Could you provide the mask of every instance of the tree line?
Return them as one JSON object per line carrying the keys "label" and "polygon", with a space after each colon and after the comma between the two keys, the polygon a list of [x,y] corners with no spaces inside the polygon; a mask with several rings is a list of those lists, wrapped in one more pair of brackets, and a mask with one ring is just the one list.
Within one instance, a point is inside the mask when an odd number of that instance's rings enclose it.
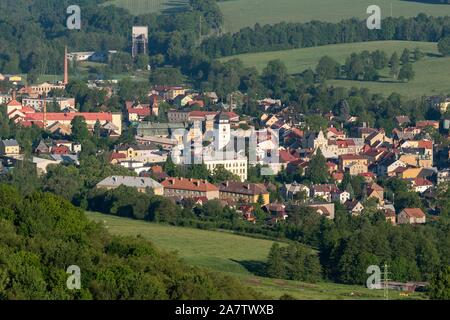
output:
{"label": "tree line", "polygon": [[432,17],[421,13],[415,17],[407,18],[402,17],[396,18],[390,17],[383,19],[381,29],[370,30],[365,26],[366,21],[359,20],[354,18],[335,23],[316,21],[304,23],[288,23],[284,22],[273,25],[264,25],[256,24],[253,28],[247,27],[234,34],[228,33],[222,36],[208,38],[201,45],[202,52],[213,58],[245,53],[271,51],[298,48],[312,47],[331,44],[384,40],[397,40],[420,41],[437,42],[442,38],[450,34],[450,17]]}
{"label": "tree line", "polygon": [[[328,79],[345,78],[343,79],[358,81],[377,81],[381,78],[379,72],[389,66],[389,74],[395,79],[402,81],[408,81],[413,79],[415,75],[411,61],[416,62],[423,58],[424,54],[418,47],[411,54],[410,50],[405,48],[400,58],[395,51],[389,59],[385,51],[377,50],[372,52],[366,51],[359,53],[353,53],[348,57],[343,65],[332,58],[328,56],[323,56],[319,61],[315,70],[318,81],[324,81]],[[309,78],[309,75],[303,75]]]}

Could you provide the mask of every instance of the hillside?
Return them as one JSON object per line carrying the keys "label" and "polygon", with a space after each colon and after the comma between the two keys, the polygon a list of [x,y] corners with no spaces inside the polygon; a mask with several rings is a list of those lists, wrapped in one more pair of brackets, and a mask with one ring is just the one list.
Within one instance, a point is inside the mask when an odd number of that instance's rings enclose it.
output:
{"label": "hillside", "polygon": [[327,55],[333,58],[340,63],[344,63],[346,58],[353,52],[359,53],[365,50],[372,51],[379,49],[384,51],[389,55],[396,51],[400,56],[404,48],[413,50],[417,47],[421,49],[426,55],[424,59],[413,64],[413,68],[416,73],[415,79],[407,83],[393,82],[387,69],[381,72],[382,79],[378,82],[370,82],[339,80],[333,80],[328,82],[336,86],[353,87],[365,87],[376,93],[388,94],[392,92],[396,92],[408,96],[420,96],[426,94],[438,94],[442,92],[446,93],[450,90],[446,82],[446,78],[450,71],[450,58],[446,57],[440,57],[435,43],[425,42],[403,41],[374,41],[369,42],[329,45],[325,46],[268,52],[237,55],[221,59],[221,61],[227,61],[234,58],[242,60],[245,66],[254,66],[261,72],[270,60],[280,59],[287,66],[288,70],[291,74],[299,73],[309,68],[314,69],[322,56]]}
{"label": "hillside", "polygon": [[[157,246],[168,251],[176,251],[181,258],[188,263],[197,266],[208,267],[214,270],[225,272],[239,278],[242,282],[259,291],[276,299],[284,294],[288,294],[298,299],[310,300],[315,299],[380,299],[384,296],[382,291],[372,291],[359,286],[345,285],[323,282],[314,284],[292,281],[272,279],[254,275],[261,271],[273,241],[240,236],[225,232],[209,231],[179,227],[174,227],[134,220],[96,213],[89,212],[86,216],[90,219],[102,223],[111,234],[131,236],[139,236],[149,240]],[[392,292],[390,296],[394,299],[410,297],[400,297],[397,292]],[[421,299],[421,295],[415,294],[410,298]]]}
{"label": "hillside", "polygon": [[[236,280],[221,274],[190,267],[175,256],[161,251],[149,242],[141,239],[112,236],[101,226],[88,220],[81,209],[75,207],[67,201],[53,194],[36,192],[26,197],[21,196],[16,188],[0,183],[0,300],[118,300],[135,299],[139,300],[218,299],[255,299],[263,297]],[[66,269],[72,275],[69,279]]]}
{"label": "hillside", "polygon": [[450,14],[450,6],[434,4],[426,4],[414,1],[394,0],[286,0],[232,0],[218,3],[225,17],[225,31],[230,32],[234,32],[239,30],[244,27],[253,26],[256,22],[262,25],[283,22],[305,22],[313,20],[318,20],[334,22],[349,18],[356,17],[360,19],[364,19],[368,17],[366,10],[369,5],[379,5],[382,11],[382,17],[391,16],[391,3],[392,5],[392,16],[403,16],[407,17],[414,16],[422,12],[428,15],[441,16]]}

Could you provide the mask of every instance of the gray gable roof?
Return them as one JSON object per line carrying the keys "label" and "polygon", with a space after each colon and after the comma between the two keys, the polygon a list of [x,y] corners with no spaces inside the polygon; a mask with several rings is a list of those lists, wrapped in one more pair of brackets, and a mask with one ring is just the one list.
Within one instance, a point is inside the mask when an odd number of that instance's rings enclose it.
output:
{"label": "gray gable roof", "polygon": [[164,188],[161,184],[154,180],[150,178],[146,177],[120,176],[109,176],[97,184],[97,187],[118,187],[122,185],[135,188],[144,188],[148,187],[153,189],[156,188]]}
{"label": "gray gable roof", "polygon": [[2,140],[2,142],[5,146],[10,147],[15,146],[19,146],[18,142],[14,139],[5,139],[7,140]]}

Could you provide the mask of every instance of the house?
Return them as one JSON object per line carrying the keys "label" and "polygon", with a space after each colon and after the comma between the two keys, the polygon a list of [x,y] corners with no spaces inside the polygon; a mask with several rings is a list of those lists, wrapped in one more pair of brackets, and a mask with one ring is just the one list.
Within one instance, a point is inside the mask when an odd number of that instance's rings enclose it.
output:
{"label": "house", "polygon": [[130,161],[137,161],[145,163],[143,164],[152,163],[161,163],[167,161],[167,153],[159,151],[161,150],[155,144],[151,143],[150,144],[122,145],[116,148],[115,152],[120,154],[124,154],[125,156],[124,158],[120,158],[116,157],[117,162]]}
{"label": "house", "polygon": [[414,191],[419,193],[423,193],[433,187],[433,183],[430,181],[426,179],[422,178],[416,178],[411,180],[411,186]]}
{"label": "house", "polygon": [[426,221],[426,216],[422,209],[418,208],[404,208],[399,214],[397,218],[397,223],[400,224],[424,224]]}
{"label": "house", "polygon": [[290,199],[291,200],[295,199],[297,194],[299,194],[303,193],[306,199],[310,196],[310,188],[302,184],[300,184],[294,181],[292,184],[287,184],[285,183],[282,188],[283,191],[286,199]]}
{"label": "house", "polygon": [[153,109],[149,104],[135,104],[134,105],[132,101],[126,101],[126,108],[128,116],[128,121],[131,122],[135,122],[142,121],[147,117],[153,115],[157,116],[158,112],[158,108]]}
{"label": "house", "polygon": [[327,201],[327,202],[331,202],[331,194],[334,192],[338,192],[339,190],[336,185],[332,184],[322,184],[320,185],[314,185],[312,188],[312,196],[315,198],[321,198]]}
{"label": "house", "polygon": [[34,152],[39,155],[40,154],[49,154],[51,149],[49,145],[42,140],[41,140],[38,145],[35,149]]}
{"label": "house", "polygon": [[386,221],[387,222],[391,223],[392,225],[396,225],[396,217],[395,210],[389,209],[385,208],[387,209],[384,209],[384,213]]}
{"label": "house", "polygon": [[360,215],[363,210],[364,210],[364,206],[357,200],[351,200],[353,201],[348,201],[344,204],[347,210],[354,216]]}
{"label": "house", "polygon": [[51,148],[51,154],[60,155],[67,155],[71,152],[70,148],[64,145],[59,145]]}
{"label": "house", "polygon": [[397,157],[393,154],[389,154],[379,161],[377,165],[377,174],[380,176],[391,176],[395,175],[395,171],[399,168],[406,168],[407,166],[405,163],[397,159]]}
{"label": "house", "polygon": [[20,153],[20,147],[18,142],[14,139],[7,139],[5,140],[0,140],[0,155],[5,156],[19,155]]}
{"label": "house", "polygon": [[204,180],[184,178],[175,178],[169,177],[162,181],[161,183],[164,188],[164,196],[171,197],[191,198],[198,197],[204,197],[210,200],[219,198],[219,189],[214,185]]}
{"label": "house", "polygon": [[159,183],[151,178],[145,177],[121,176],[109,176],[103,180],[98,183],[96,187],[100,189],[100,188],[105,189],[115,189],[122,185],[133,188],[142,193],[146,193],[148,189],[152,190],[155,195],[164,195],[164,187]]}
{"label": "house", "polygon": [[261,205],[265,205],[269,204],[270,200],[270,194],[266,187],[262,184],[239,182],[231,181],[227,181],[218,185],[221,199],[232,199],[237,202],[254,203],[261,203]]}
{"label": "house", "polygon": [[333,139],[337,140],[339,139],[341,140],[346,139],[346,135],[345,132],[339,130],[334,127],[329,127],[326,134],[326,137],[329,141],[329,139]]}
{"label": "house", "polygon": [[18,121],[24,126],[30,126],[34,124],[44,128],[49,128],[56,124],[60,124],[71,128],[71,122],[76,117],[81,117],[85,119],[87,126],[90,131],[93,131],[97,122],[102,126],[101,129],[109,124],[113,124],[112,130],[107,130],[111,136],[120,136],[122,131],[122,113],[92,112],[65,112],[50,112],[44,113],[40,112],[38,113],[27,113]]}
{"label": "house", "polygon": [[312,209],[318,214],[332,220],[335,216],[335,204],[333,203],[324,203],[318,202],[320,203],[313,203],[308,205],[308,207]]}
{"label": "house", "polygon": [[339,169],[342,171],[347,171],[352,176],[367,172],[368,170],[368,160],[365,156],[352,154],[344,154],[346,155],[341,155],[339,158]]}
{"label": "house", "polygon": [[250,205],[244,205],[239,207],[238,211],[242,213],[243,217],[244,220],[246,221],[255,223],[256,222],[256,218],[254,215],[254,210],[255,210],[254,206]]}
{"label": "house", "polygon": [[336,201],[341,203],[342,204],[346,203],[347,201],[351,199],[351,196],[349,192],[345,191],[336,190],[331,193],[331,197],[332,201]]}
{"label": "house", "polygon": [[366,189],[367,199],[374,198],[378,201],[379,204],[384,204],[384,188],[383,188],[376,183],[374,182],[370,184],[369,184]]}
{"label": "house", "polygon": [[286,220],[288,216],[285,210],[285,208],[286,208],[284,204],[276,203],[271,203],[273,204],[268,204],[262,207],[264,211],[265,211],[271,215],[272,219],[275,218],[279,221],[280,220]]}
{"label": "house", "polygon": [[47,173],[48,167],[50,165],[56,165],[62,162],[59,160],[51,160],[38,157],[34,157],[33,156],[32,161],[36,168],[36,171],[38,175],[42,175]]}
{"label": "house", "polygon": [[410,123],[411,123],[410,118],[407,116],[398,116],[394,118],[396,119],[395,120],[398,126],[405,126]]}

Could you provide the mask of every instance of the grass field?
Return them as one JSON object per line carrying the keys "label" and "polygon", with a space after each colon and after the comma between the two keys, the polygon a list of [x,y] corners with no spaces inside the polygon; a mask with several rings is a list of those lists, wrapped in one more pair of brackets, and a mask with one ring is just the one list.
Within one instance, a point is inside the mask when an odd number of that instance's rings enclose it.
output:
{"label": "grass field", "polygon": [[279,59],[285,63],[289,72],[293,74],[301,72],[309,68],[314,70],[320,58],[325,55],[329,55],[339,62],[344,63],[346,58],[353,52],[361,52],[364,50],[372,51],[378,49],[385,51],[389,55],[396,51],[400,57],[404,48],[412,50],[417,47],[421,49],[427,56],[422,60],[413,64],[413,67],[416,74],[415,79],[407,83],[395,82],[389,76],[389,71],[386,69],[381,72],[382,79],[378,82],[370,82],[339,80],[333,80],[328,83],[335,85],[347,87],[368,87],[372,92],[387,94],[395,92],[410,96],[419,96],[425,94],[429,94],[450,93],[450,87],[448,80],[448,75],[450,72],[450,58],[444,58],[439,56],[436,44],[427,42],[399,41],[376,41],[369,42],[331,45],[307,48],[246,54],[238,55],[221,59],[223,62],[235,58],[241,59],[246,66],[254,66],[261,72],[270,60]]}
{"label": "grass field", "polygon": [[391,16],[391,3],[392,5],[392,16],[414,16],[422,12],[428,15],[441,16],[450,14],[450,5],[428,4],[413,1],[397,0],[275,0],[231,0],[218,3],[225,17],[225,31],[230,32],[234,32],[244,27],[252,26],[256,23],[265,24],[272,24],[285,21],[288,22],[305,22],[313,20],[320,20],[324,21],[335,22],[348,18],[356,17],[361,19],[365,19],[369,16],[366,12],[368,5],[379,5],[381,9],[382,17]]}
{"label": "grass field", "polygon": [[[125,236],[140,236],[151,241],[158,247],[167,251],[177,252],[180,257],[188,263],[192,265],[210,268],[217,271],[229,273],[238,278],[245,284],[250,286],[273,298],[277,298],[284,294],[288,294],[298,299],[380,299],[384,296],[382,290],[369,290],[359,286],[350,286],[331,283],[321,283],[313,284],[291,281],[272,279],[257,276],[248,270],[260,270],[274,241],[239,236],[227,232],[209,231],[188,228],[174,227],[122,218],[90,212],[86,215],[92,220],[102,223],[113,234]],[[391,299],[401,298],[397,292],[391,292]],[[416,294],[408,298],[423,298]]]}
{"label": "grass field", "polygon": [[187,0],[111,0],[102,5],[115,5],[127,9],[131,13],[135,15],[150,13],[172,12],[185,10],[187,5],[189,1]]}

